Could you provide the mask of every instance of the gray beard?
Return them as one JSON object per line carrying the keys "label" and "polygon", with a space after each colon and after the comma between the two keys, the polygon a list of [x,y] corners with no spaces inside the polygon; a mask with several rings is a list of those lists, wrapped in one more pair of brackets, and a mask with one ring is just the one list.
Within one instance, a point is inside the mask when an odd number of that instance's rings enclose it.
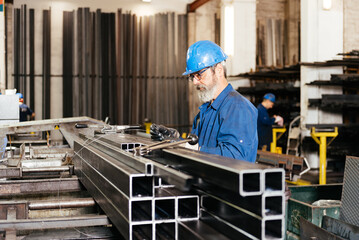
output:
{"label": "gray beard", "polygon": [[[198,95],[200,99],[203,103],[208,102],[214,99],[214,96],[217,90],[217,84],[216,84],[209,89],[206,86],[200,85],[197,87],[198,91]],[[201,91],[198,89],[203,88],[206,90]]]}
{"label": "gray beard", "polygon": [[[214,74],[212,75],[213,79],[213,85],[211,86],[198,85],[197,87],[198,93],[198,95],[200,99],[203,103],[208,102],[213,100],[215,96],[214,96],[217,91],[218,87],[218,80],[217,78]],[[204,88],[203,92],[202,90],[201,92],[200,88]]]}

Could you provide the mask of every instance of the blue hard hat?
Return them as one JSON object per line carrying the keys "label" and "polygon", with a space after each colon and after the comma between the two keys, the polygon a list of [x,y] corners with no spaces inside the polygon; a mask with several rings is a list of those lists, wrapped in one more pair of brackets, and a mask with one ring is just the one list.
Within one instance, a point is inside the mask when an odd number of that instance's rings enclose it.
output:
{"label": "blue hard hat", "polygon": [[212,66],[227,59],[228,57],[219,46],[211,41],[207,40],[202,40],[204,41],[199,41],[190,46],[187,52],[187,56],[186,63],[187,64],[186,71],[181,75],[188,75],[199,71],[204,68]]}
{"label": "blue hard hat", "polygon": [[23,98],[23,97],[22,93],[16,93],[17,96],[18,94],[19,99]]}
{"label": "blue hard hat", "polygon": [[271,93],[266,93],[268,94],[265,94],[263,98],[269,100],[274,103],[275,103],[276,97],[275,99],[275,95]]}

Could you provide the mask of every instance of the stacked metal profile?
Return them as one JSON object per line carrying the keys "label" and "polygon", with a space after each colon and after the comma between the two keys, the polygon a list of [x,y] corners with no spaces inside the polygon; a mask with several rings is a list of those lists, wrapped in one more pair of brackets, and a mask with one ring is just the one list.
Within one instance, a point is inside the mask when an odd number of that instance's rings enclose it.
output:
{"label": "stacked metal profile", "polygon": [[74,147],[76,154],[74,159],[76,175],[126,239],[284,239],[284,170],[279,168],[270,168],[260,165],[190,150],[182,148],[163,149],[146,156],[135,156],[130,149],[151,143],[149,139],[127,134],[113,134],[101,137],[81,136],[84,141],[76,141]]}

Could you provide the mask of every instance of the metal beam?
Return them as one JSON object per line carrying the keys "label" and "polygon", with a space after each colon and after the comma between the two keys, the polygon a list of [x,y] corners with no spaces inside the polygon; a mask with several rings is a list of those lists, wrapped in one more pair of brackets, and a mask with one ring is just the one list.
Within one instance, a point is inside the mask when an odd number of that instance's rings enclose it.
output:
{"label": "metal beam", "polygon": [[58,228],[67,228],[82,227],[99,226],[111,224],[107,216],[105,215],[88,215],[84,216],[80,216],[61,218],[55,218],[33,219],[23,219],[10,221],[6,220],[0,220],[0,230],[8,229],[25,230],[49,229]]}
{"label": "metal beam", "polygon": [[80,191],[81,187],[80,183],[77,177],[74,176],[70,178],[41,179],[31,180],[10,180],[0,181],[0,196],[10,196],[27,194],[48,193]]}
{"label": "metal beam", "polygon": [[331,233],[324,229],[308,221],[302,217],[300,217],[300,239],[303,240],[321,239],[332,240],[344,240],[344,238],[339,237],[332,233]]}

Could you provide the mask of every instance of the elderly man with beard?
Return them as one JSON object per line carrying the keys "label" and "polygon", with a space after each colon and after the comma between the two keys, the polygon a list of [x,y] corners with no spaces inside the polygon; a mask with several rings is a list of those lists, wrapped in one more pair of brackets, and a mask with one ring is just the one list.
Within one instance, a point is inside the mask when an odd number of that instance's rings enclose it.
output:
{"label": "elderly man with beard", "polygon": [[[200,151],[219,155],[251,162],[255,162],[258,144],[257,127],[257,109],[249,101],[236,91],[233,88],[228,82],[226,78],[226,69],[225,62],[227,56],[220,47],[211,41],[206,40],[204,41],[199,41],[190,46],[187,52],[187,64],[186,71],[182,74],[187,76],[193,83],[198,91],[199,97],[204,103],[199,108],[199,112],[194,120],[191,133],[195,134],[199,137],[198,145]],[[171,129],[158,125],[154,125],[151,129],[152,138],[161,140],[170,137],[178,137],[179,135],[175,129]]]}

